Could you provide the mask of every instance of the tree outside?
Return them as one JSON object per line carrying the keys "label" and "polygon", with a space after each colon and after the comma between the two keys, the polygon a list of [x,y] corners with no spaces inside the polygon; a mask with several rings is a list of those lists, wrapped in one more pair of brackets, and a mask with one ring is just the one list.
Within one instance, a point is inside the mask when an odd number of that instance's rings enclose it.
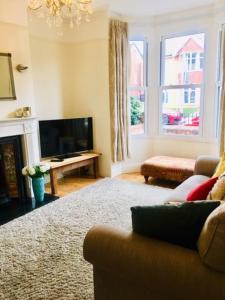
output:
{"label": "tree outside", "polygon": [[131,108],[131,124],[132,126],[142,124],[144,123],[144,103],[140,101],[137,97],[132,97],[130,98]]}

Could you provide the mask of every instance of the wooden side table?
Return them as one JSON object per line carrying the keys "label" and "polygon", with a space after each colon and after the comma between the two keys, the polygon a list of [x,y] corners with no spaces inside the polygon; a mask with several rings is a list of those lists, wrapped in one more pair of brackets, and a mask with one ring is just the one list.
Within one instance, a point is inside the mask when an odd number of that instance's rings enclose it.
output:
{"label": "wooden side table", "polygon": [[51,187],[51,191],[53,195],[57,195],[58,191],[58,187],[57,183],[58,179],[58,173],[61,173],[82,167],[86,166],[93,165],[94,175],[95,178],[98,178],[98,158],[102,155],[98,153],[85,153],[80,156],[72,158],[68,158],[66,159],[62,162],[52,162],[49,160],[41,161],[46,164],[50,165],[50,177],[51,183],[50,181]]}

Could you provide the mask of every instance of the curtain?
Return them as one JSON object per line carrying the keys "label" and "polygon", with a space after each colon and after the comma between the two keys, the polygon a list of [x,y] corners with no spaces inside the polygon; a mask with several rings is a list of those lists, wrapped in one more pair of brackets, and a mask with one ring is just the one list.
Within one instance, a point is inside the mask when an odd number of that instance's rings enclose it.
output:
{"label": "curtain", "polygon": [[225,151],[225,25],[223,26],[222,35],[222,41],[221,60],[221,72],[222,88],[220,98],[220,140],[220,155],[222,155]]}
{"label": "curtain", "polygon": [[111,120],[112,158],[113,162],[119,162],[124,160],[129,157],[129,121],[128,98],[127,90],[128,72],[128,24],[117,20],[110,20],[109,58],[109,76],[110,104]]}

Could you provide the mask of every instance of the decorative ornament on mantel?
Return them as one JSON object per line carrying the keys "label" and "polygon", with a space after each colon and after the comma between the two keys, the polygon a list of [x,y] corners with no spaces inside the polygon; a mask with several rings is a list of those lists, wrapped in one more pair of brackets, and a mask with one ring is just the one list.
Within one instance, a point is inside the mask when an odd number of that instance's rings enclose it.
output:
{"label": "decorative ornament on mantel", "polygon": [[47,23],[50,27],[54,26],[57,27],[61,27],[64,22],[68,22],[70,28],[74,28],[74,24],[79,25],[84,18],[86,22],[90,22],[90,16],[93,14],[92,3],[93,0],[29,0],[28,5],[28,10],[31,15],[34,14],[41,18],[45,18]]}

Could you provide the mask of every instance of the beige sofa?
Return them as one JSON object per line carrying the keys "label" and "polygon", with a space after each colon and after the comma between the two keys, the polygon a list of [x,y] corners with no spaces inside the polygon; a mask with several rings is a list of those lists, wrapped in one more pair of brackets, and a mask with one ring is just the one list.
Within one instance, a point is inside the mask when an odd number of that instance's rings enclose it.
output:
{"label": "beige sofa", "polygon": [[[194,251],[161,241],[148,238],[133,233],[119,231],[115,229],[104,226],[99,226],[90,230],[85,239],[84,244],[84,258],[93,265],[94,278],[95,300],[185,300],[225,300],[225,204],[224,204],[211,213],[206,222],[199,238],[198,245],[198,251]],[[183,192],[192,185],[192,181],[199,182],[204,178],[199,176],[211,176],[217,164],[218,160],[211,158],[201,157],[196,164],[195,176],[183,185]]]}
{"label": "beige sofa", "polygon": [[189,178],[186,180],[175,189],[167,199],[168,202],[173,201],[184,202],[189,192],[199,184],[200,184],[206,180],[213,175],[219,161],[219,158],[211,156],[199,156],[196,162],[194,171],[194,175]]}

